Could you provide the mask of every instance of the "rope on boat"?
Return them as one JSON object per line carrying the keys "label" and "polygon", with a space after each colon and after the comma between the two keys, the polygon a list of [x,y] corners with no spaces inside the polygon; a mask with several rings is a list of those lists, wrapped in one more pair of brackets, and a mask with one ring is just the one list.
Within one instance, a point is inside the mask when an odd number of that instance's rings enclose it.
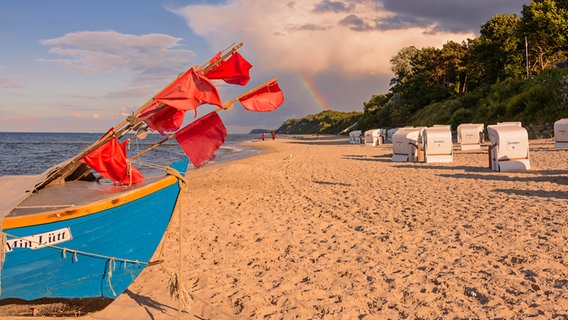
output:
{"label": "rope on boat", "polygon": [[42,247],[48,247],[53,249],[62,250],[62,257],[66,259],[66,252],[73,253],[74,257],[74,261],[77,262],[78,260],[77,255],[82,255],[87,256],[109,260],[113,259],[113,260],[125,263],[140,264],[150,265],[150,262],[121,258],[120,258],[84,251],[66,248],[53,245],[48,245],[42,244],[36,241],[12,235],[8,233],[2,232],[4,234],[14,239],[24,240],[42,245]]}
{"label": "rope on boat", "polygon": [[[1,281],[2,277],[1,277],[4,263],[6,255],[6,245],[7,239],[6,234],[2,232],[0,236],[0,244],[2,247],[0,250],[0,295],[2,292],[2,288]],[[0,224],[0,228],[1,230],[1,226]]]}
{"label": "rope on boat", "polygon": [[[138,159],[134,160],[140,165],[138,166],[146,166],[146,167],[164,170],[168,171],[166,170],[171,167],[163,165],[162,165],[144,161],[141,161],[139,157]],[[180,176],[181,178],[181,175],[178,171],[178,173]],[[175,172],[175,169],[171,169],[174,170]],[[179,180],[179,177],[178,178]]]}
{"label": "rope on boat", "polygon": [[[27,239],[9,234],[5,232],[1,232],[2,249],[6,247],[5,242],[8,236],[14,239],[24,240],[50,248],[60,250],[63,260],[67,257],[66,252],[73,253],[73,262],[78,262],[78,255],[81,255],[108,260],[107,265],[107,279],[109,287],[113,294],[113,296],[117,296],[111,281],[116,261],[122,262],[126,270],[126,263],[151,265],[160,264],[165,272],[170,276],[169,285],[170,295],[178,297],[178,319],[182,319],[182,311],[185,307],[189,307],[190,301],[195,299],[192,295],[186,291],[182,281],[183,277],[182,234],[182,201],[187,197],[181,196],[180,203],[176,205],[176,209],[178,216],[178,247],[179,251],[178,274],[174,273],[168,271],[163,264],[163,260],[159,259],[156,261],[142,261],[115,257],[52,245],[46,245],[34,240]],[[165,171],[178,179],[180,192],[185,194],[189,193],[187,179],[178,171],[170,167],[165,167]],[[164,168],[164,166],[156,165],[145,163],[145,165],[155,167]],[[161,247],[159,257],[162,257],[165,241]],[[5,250],[2,250],[1,254],[5,254]],[[5,259],[0,259],[1,263]]]}
{"label": "rope on boat", "polygon": [[[176,207],[176,212],[178,215],[178,243],[179,249],[178,274],[169,270],[162,262],[161,265],[162,270],[169,276],[168,287],[170,296],[178,298],[178,319],[182,319],[181,313],[184,306],[189,309],[191,301],[198,301],[202,303],[228,319],[237,319],[237,318],[215,307],[208,301],[199,298],[193,295],[184,288],[182,281],[182,245],[182,208],[184,208],[182,201],[186,201],[187,197],[181,196],[180,203]],[[175,176],[179,179],[180,187],[181,191],[187,194],[189,191],[189,185],[187,179],[183,177],[180,173],[170,168],[171,172],[168,170],[169,173]],[[168,237],[167,234],[161,245],[157,260],[163,262],[162,258]]]}
{"label": "rope on boat", "polygon": [[112,285],[111,280],[113,272],[115,262],[115,258],[113,256],[108,262],[108,275],[107,280],[110,288],[114,296],[116,297],[117,295]]}
{"label": "rope on boat", "polygon": [[[66,259],[66,253],[69,252],[73,254],[72,258],[73,262],[78,262],[78,255],[81,255],[108,260],[107,266],[107,280],[112,294],[116,297],[117,295],[112,285],[112,280],[113,270],[117,261],[122,262],[125,267],[127,263],[142,265],[150,265],[153,263],[151,262],[142,261],[123,258],[118,258],[113,256],[109,256],[95,253],[61,247],[53,245],[44,245],[41,247],[46,247],[62,251],[61,252],[63,259]],[[27,241],[42,245],[40,243],[31,239],[26,239],[3,232],[2,233],[2,238],[10,237],[13,239],[18,239]],[[4,244],[3,248],[6,246]]]}
{"label": "rope on boat", "polygon": [[[183,215],[182,210],[184,206],[183,202],[187,198],[183,195],[189,194],[189,187],[186,178],[178,171],[170,167],[166,167],[166,172],[176,177],[179,184],[181,197],[179,199],[179,203],[176,205],[175,210],[178,216],[178,274],[170,273],[169,287],[170,295],[173,296],[177,296],[178,300],[178,319],[182,319],[182,312],[184,308],[189,308],[190,302],[193,298],[191,294],[186,291],[183,282],[183,271],[182,238],[183,234],[182,229],[183,224],[182,219]],[[164,269],[166,268],[162,265]]]}

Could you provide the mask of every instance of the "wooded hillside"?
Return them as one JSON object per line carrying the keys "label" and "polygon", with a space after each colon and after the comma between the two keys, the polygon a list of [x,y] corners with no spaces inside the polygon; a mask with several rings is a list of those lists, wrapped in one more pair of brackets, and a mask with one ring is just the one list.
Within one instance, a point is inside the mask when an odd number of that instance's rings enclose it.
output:
{"label": "wooded hillside", "polygon": [[[341,121],[358,121],[357,129],[363,130],[411,125],[427,126],[435,124],[450,124],[455,128],[459,123],[474,122],[493,124],[499,121],[522,121],[524,126],[544,126],[562,118],[568,117],[568,70],[566,66],[568,59],[568,2],[564,0],[532,0],[529,5],[523,5],[520,18],[515,14],[498,14],[480,27],[479,37],[459,43],[449,41],[440,48],[427,47],[420,49],[412,46],[403,48],[391,60],[391,68],[394,74],[389,92],[375,95],[363,105],[363,114]],[[291,119],[280,127],[290,133],[311,133],[316,129],[331,133],[337,133],[349,125],[342,126],[330,120],[339,118],[326,118],[327,111],[301,119]],[[325,121],[318,125],[318,119]]]}

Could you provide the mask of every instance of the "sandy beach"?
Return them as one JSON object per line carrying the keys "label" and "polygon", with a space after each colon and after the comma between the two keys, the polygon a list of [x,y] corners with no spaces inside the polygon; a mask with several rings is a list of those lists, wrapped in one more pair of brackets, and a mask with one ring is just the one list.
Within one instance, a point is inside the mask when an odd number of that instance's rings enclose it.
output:
{"label": "sandy beach", "polygon": [[[249,144],[263,150],[262,154],[244,159],[205,167],[190,173],[188,194],[180,205],[182,224],[175,215],[164,239],[163,250],[155,255],[165,260],[164,264],[147,268],[129,289],[104,310],[78,318],[89,320],[178,319],[178,300],[169,296],[168,287],[169,273],[179,272],[179,248],[177,240],[181,235],[182,281],[193,300],[180,316],[185,319],[568,319],[568,150],[554,149],[552,139],[530,141],[531,170],[517,173],[491,171],[488,167],[487,149],[461,152],[455,144],[453,163],[403,163],[391,161],[392,149],[390,143],[378,147],[350,144],[345,136],[306,136],[301,138],[268,140]],[[25,317],[3,317],[7,319],[30,319]]]}

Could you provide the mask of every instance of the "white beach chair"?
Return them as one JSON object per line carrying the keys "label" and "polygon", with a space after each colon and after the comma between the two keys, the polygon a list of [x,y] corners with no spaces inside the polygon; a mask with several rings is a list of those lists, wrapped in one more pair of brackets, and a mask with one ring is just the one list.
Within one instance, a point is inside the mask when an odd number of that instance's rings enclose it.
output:
{"label": "white beach chair", "polygon": [[349,133],[349,138],[350,138],[349,142],[353,144],[360,144],[361,142],[361,134],[362,134],[361,130],[355,130],[350,132]]}
{"label": "white beach chair", "polygon": [[390,128],[392,129],[388,129],[386,133],[386,140],[384,140],[392,143],[393,139],[392,141],[393,136],[398,129],[399,128]]}
{"label": "white beach chair", "polygon": [[426,127],[404,127],[399,129],[392,135],[393,152],[392,161],[399,162],[415,162],[421,160],[420,155],[423,149],[420,139],[422,130]]}
{"label": "white beach chair", "polygon": [[465,124],[460,124],[457,128],[457,143],[461,145],[461,150],[476,150],[481,148],[481,144],[484,141],[483,136],[484,128],[484,124],[478,124],[469,123]]}
{"label": "white beach chair", "polygon": [[453,161],[453,148],[451,128],[449,125],[439,125],[425,128],[422,133],[423,137],[424,151],[424,161],[428,163],[435,162],[440,162],[447,163]]}
{"label": "white beach chair", "polygon": [[564,118],[564,119],[557,120],[554,124],[554,137],[555,145],[554,143],[555,148],[568,148],[568,118]]}
{"label": "white beach chair", "polygon": [[387,143],[385,142],[389,141],[388,138],[388,130],[384,128],[381,128],[380,130],[380,134],[382,143]]}
{"label": "white beach chair", "polygon": [[528,134],[526,129],[516,124],[501,124],[499,125],[491,125],[487,127],[488,135],[491,145],[488,150],[489,154],[489,167],[495,171],[521,171],[530,169],[529,152]]}
{"label": "white beach chair", "polygon": [[381,133],[381,129],[372,129],[371,130],[367,130],[364,134],[365,144],[371,146],[378,146],[382,144],[382,138],[380,134]]}
{"label": "white beach chair", "polygon": [[516,125],[522,127],[522,123],[520,122],[497,122],[497,125]]}

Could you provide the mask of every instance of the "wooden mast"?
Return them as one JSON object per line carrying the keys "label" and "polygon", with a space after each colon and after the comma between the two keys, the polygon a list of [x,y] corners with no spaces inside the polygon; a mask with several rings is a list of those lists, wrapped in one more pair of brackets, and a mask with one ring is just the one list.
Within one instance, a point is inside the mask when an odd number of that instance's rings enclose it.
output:
{"label": "wooden mast", "polygon": [[[46,178],[41,182],[35,186],[35,190],[40,189],[61,178],[63,179],[71,174],[81,166],[80,160],[91,152],[114,138],[119,138],[125,135],[128,131],[143,122],[137,116],[150,106],[155,102],[153,97],[125,119],[118,125],[107,132],[102,138],[88,146],[79,153],[58,167],[54,167],[51,171],[47,173]],[[244,44],[241,42],[235,46],[218,59],[210,63],[207,63],[196,72],[206,73],[235,52]],[[176,78],[161,90],[166,88],[177,80]],[[164,107],[161,103],[156,109],[160,109]]]}
{"label": "wooden mast", "polygon": [[[239,96],[238,97],[225,102],[222,107],[217,108],[214,112],[218,112],[222,110],[229,110],[231,105],[232,105],[241,98],[265,86],[269,85],[277,80],[277,77],[263,83]],[[130,158],[130,162],[140,157],[150,151],[154,149],[171,139],[176,135],[171,133],[171,135],[154,144],[146,149],[142,151]]]}
{"label": "wooden mast", "polygon": [[274,78],[270,80],[265,82],[250,90],[236,98],[235,98],[224,103],[222,108],[217,109],[216,112],[217,112],[224,109],[229,109],[231,105],[238,101],[243,97],[251,93],[271,84],[277,81],[277,78]]}

